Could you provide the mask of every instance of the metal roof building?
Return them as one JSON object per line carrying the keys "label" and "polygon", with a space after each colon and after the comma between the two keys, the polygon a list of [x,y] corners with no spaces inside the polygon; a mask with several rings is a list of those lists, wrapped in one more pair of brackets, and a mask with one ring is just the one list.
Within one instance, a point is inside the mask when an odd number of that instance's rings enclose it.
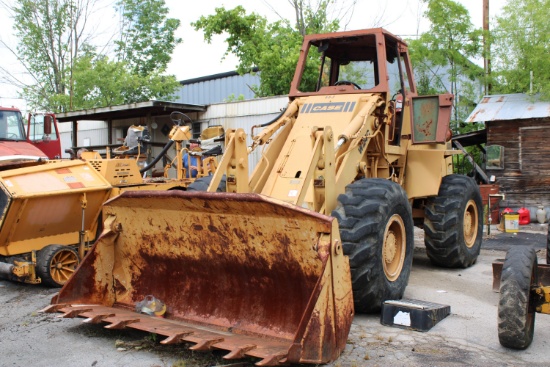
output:
{"label": "metal roof building", "polygon": [[486,170],[488,175],[495,177],[501,193],[506,194],[506,199],[501,202],[501,207],[509,207],[515,210],[524,207],[529,208],[532,218],[539,204],[550,210],[550,161],[548,157],[550,153],[550,145],[546,142],[550,141],[550,101],[542,101],[538,95],[519,94],[493,95],[483,97],[466,122],[483,122],[486,129],[484,133],[486,137],[487,165]]}
{"label": "metal roof building", "polygon": [[484,96],[482,99],[467,119],[466,122],[480,122],[510,120],[520,120],[538,118],[545,118],[550,116],[550,103],[547,101],[541,101],[539,95],[530,95],[518,93],[516,94],[496,95]]}
{"label": "metal roof building", "polygon": [[234,71],[185,80],[180,81],[181,87],[175,94],[176,98],[174,102],[179,103],[205,105],[216,103],[225,102],[229,100],[236,100],[239,96],[243,96],[246,101],[256,97],[252,91],[251,87],[260,83],[260,79],[256,68],[254,72],[241,75]]}

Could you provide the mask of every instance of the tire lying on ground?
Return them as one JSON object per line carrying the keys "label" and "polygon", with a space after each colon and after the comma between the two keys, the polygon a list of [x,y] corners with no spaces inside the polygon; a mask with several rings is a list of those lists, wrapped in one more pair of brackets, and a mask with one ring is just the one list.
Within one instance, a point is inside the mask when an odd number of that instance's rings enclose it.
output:
{"label": "tire lying on ground", "polygon": [[444,177],[441,183],[438,196],[430,198],[426,201],[424,225],[426,253],[433,264],[451,268],[465,268],[474,264],[480,252],[481,246],[483,226],[482,217],[482,201],[478,186],[472,178],[462,175],[453,174]]}
{"label": "tire lying on ground", "polygon": [[401,298],[408,283],[411,268],[414,242],[412,213],[406,194],[402,187],[391,181],[383,179],[361,179],[347,186],[346,192],[338,197],[338,205],[331,215],[338,220],[344,253],[349,256],[351,271],[355,310],[364,313],[378,312],[384,300]]}
{"label": "tire lying on ground", "polygon": [[80,262],[80,261],[77,251],[72,247],[60,245],[49,245],[37,252],[36,267],[36,273],[41,278],[42,284],[53,287],[59,287],[63,286],[75,271]]}
{"label": "tire lying on ground", "polygon": [[519,245],[510,249],[507,253],[502,270],[500,288],[500,295],[498,307],[498,333],[500,344],[506,347],[516,349],[526,349],[532,342],[534,333],[535,315],[535,297],[531,291],[531,286],[537,285],[537,257],[534,248],[522,245]]}

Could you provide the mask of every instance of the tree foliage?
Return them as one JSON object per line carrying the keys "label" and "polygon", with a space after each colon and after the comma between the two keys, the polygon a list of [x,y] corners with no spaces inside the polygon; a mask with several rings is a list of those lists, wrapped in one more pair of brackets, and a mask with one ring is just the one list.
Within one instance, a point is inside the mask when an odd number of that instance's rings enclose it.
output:
{"label": "tree foliage", "polygon": [[[143,2],[132,0],[119,0],[116,5],[124,20],[121,32],[124,36],[116,43],[116,54],[113,59],[96,51],[89,36],[91,30],[86,29],[92,11],[98,6],[98,0],[16,0],[10,10],[14,14],[15,34],[19,40],[17,49],[12,51],[24,66],[30,77],[30,82],[22,82],[11,75],[11,79],[21,88],[29,107],[60,112],[125,103],[137,102],[152,99],[169,99],[179,85],[173,76],[164,75],[174,47],[182,41],[174,36],[180,21],[167,18],[167,10],[164,0],[148,0]],[[9,71],[3,70],[5,74],[10,75]]]}
{"label": "tree foliage", "polygon": [[481,37],[483,32],[473,26],[467,9],[462,5],[452,0],[422,0],[427,4],[426,17],[430,22],[430,29],[415,40],[410,41],[411,57],[415,70],[420,94],[430,94],[448,92],[455,95],[453,110],[454,127],[455,131],[459,130],[459,121],[464,121],[475,105],[475,85],[483,80],[483,70],[469,59],[482,56]]}
{"label": "tree foliage", "polygon": [[31,83],[18,85],[23,87],[23,93],[29,104],[54,110],[58,110],[66,103],[70,103],[71,81],[72,66],[86,41],[83,35],[85,20],[88,15],[89,8],[94,5],[95,0],[60,0],[56,1],[44,0],[17,0],[12,9],[14,16],[14,31],[19,40],[15,53],[24,66],[31,79]]}
{"label": "tree foliage", "polygon": [[88,109],[101,106],[110,106],[149,100],[153,96],[169,96],[179,84],[173,76],[165,76],[154,72],[144,75],[137,74],[123,61],[114,61],[105,56],[89,53],[80,57],[75,64],[74,71],[75,82],[74,91],[74,105],[82,109]]}
{"label": "tree foliage", "polygon": [[[550,21],[550,0],[509,0],[503,8],[501,17],[497,17],[497,24],[493,31],[492,56],[492,65],[495,82],[493,91],[497,93],[531,93],[531,84],[533,93],[540,93],[544,99],[550,100]],[[534,75],[531,80],[531,71]]]}
{"label": "tree foliage", "polygon": [[152,73],[165,71],[175,47],[183,41],[175,36],[175,32],[180,24],[180,20],[172,18],[167,18],[168,9],[163,1],[153,0],[119,0],[116,5],[123,17],[123,21],[120,40],[116,41],[118,61],[125,61],[132,71],[141,76],[148,75]]}
{"label": "tree foliage", "polygon": [[320,0],[315,9],[304,5],[303,1],[293,0],[297,16],[296,27],[292,27],[287,19],[268,24],[267,19],[255,13],[247,14],[244,8],[240,6],[229,10],[222,7],[215,9],[215,14],[201,17],[196,21],[192,23],[196,30],[202,30],[206,41],[211,42],[213,36],[225,34],[227,46],[226,55],[231,53],[237,56],[239,60],[237,71],[242,74],[250,72],[256,68],[260,69],[260,86],[251,86],[258,97],[287,94],[293,77],[304,32],[308,34],[330,32],[337,30],[339,25],[339,20],[329,20],[327,13],[328,6],[335,0]]}

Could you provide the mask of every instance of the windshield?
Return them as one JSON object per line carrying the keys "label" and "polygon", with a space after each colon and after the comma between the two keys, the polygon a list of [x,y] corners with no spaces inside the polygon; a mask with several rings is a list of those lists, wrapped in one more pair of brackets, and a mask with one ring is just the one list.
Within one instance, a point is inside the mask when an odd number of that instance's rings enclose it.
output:
{"label": "windshield", "polygon": [[318,41],[309,48],[306,63],[306,69],[300,85],[300,91],[305,92],[312,92],[317,91],[321,88],[327,86],[345,84],[353,85],[357,89],[372,89],[380,83],[378,72],[376,42],[375,35],[367,35],[359,37],[336,39],[331,39]]}
{"label": "windshield", "polygon": [[0,110],[0,140],[25,140],[24,128],[24,124],[21,112],[12,110]]}
{"label": "windshield", "polygon": [[[391,34],[384,34],[379,30],[366,30],[353,32],[342,32],[342,35],[332,37],[312,36],[304,41],[303,48],[306,52],[301,56],[297,70],[299,76],[292,82],[297,84],[291,87],[291,94],[328,93],[359,93],[363,91],[382,92],[391,97],[402,91],[410,91],[412,86],[410,82],[406,44]],[[341,88],[330,88],[335,86],[345,86]]]}

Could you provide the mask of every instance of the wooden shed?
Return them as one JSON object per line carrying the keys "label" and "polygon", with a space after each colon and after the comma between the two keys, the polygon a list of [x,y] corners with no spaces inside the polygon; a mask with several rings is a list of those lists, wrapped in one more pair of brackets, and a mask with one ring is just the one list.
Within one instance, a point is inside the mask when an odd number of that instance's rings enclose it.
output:
{"label": "wooden shed", "polygon": [[541,205],[550,213],[550,101],[541,101],[538,95],[514,94],[485,96],[469,116],[467,122],[485,122],[487,159],[485,170],[488,176],[494,176],[494,181],[498,186],[501,193],[505,194],[505,200],[500,203],[501,208],[509,207],[515,210],[526,206],[530,211],[533,220],[537,209]]}

